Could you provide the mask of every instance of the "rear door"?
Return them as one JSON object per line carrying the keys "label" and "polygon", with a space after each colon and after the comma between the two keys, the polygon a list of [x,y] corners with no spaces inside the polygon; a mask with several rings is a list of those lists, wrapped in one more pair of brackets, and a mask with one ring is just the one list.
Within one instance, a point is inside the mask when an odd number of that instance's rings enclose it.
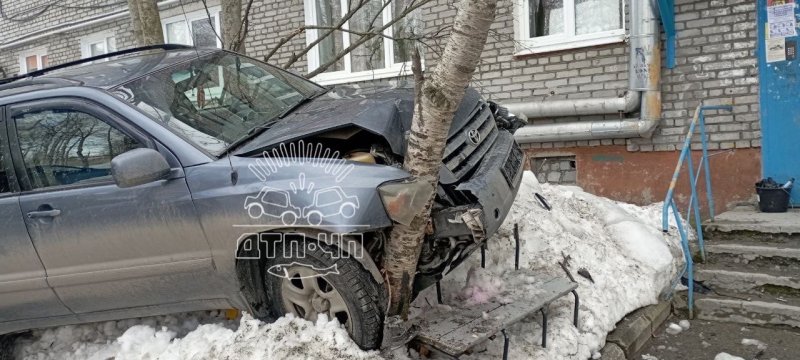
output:
{"label": "rear door", "polygon": [[[23,192],[20,198],[20,207],[32,240],[48,273],[48,281],[65,305],[77,314],[101,311],[180,303],[186,301],[211,298],[218,290],[207,285],[213,267],[209,247],[202,230],[180,165],[171,153],[115,114],[100,105],[77,99],[49,99],[45,101],[16,104],[8,108],[9,130],[12,154]],[[111,176],[110,165],[112,157],[141,146],[157,149],[168,159],[174,170],[169,179],[125,189],[116,186]]]}
{"label": "rear door", "polygon": [[27,320],[65,315],[71,315],[70,311],[60,302],[51,288],[47,285],[45,271],[28,234],[19,204],[19,193],[10,157],[5,122],[2,115],[4,108],[0,107],[0,323],[18,320]]}

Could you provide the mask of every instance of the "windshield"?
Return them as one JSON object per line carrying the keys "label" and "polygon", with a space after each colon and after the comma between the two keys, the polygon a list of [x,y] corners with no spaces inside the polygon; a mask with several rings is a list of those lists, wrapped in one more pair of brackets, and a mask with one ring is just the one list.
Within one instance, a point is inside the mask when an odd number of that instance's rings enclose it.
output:
{"label": "windshield", "polygon": [[218,52],[192,61],[178,64],[124,84],[114,89],[114,94],[123,97],[152,118],[215,156],[221,155],[233,144],[245,139],[257,129],[268,127],[278,117],[324,89],[310,81],[260,62],[228,52]]}

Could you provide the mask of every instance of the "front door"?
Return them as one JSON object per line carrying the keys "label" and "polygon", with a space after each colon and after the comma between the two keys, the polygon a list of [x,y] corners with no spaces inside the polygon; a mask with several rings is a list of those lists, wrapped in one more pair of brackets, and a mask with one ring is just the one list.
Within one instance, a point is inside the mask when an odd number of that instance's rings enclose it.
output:
{"label": "front door", "polygon": [[[800,137],[800,74],[800,59],[797,55],[798,43],[797,16],[800,11],[793,0],[758,0],[758,47],[760,102],[762,141],[763,177],[773,177],[777,182],[785,182],[792,178],[800,179],[800,147],[797,142]],[[791,199],[793,205],[800,206],[800,187],[795,186]]]}
{"label": "front door", "polygon": [[46,269],[49,283],[66,306],[77,314],[205,299],[218,290],[207,287],[207,280],[213,269],[209,247],[199,223],[182,170],[168,151],[160,150],[174,167],[173,175],[170,179],[125,189],[115,186],[111,175],[110,164],[113,157],[129,150],[141,147],[159,148],[154,141],[97,104],[71,99],[50,100],[15,105],[8,108],[12,155],[23,191],[19,201],[28,231]]}
{"label": "front door", "polygon": [[29,320],[68,315],[72,314],[58,299],[53,291],[47,284],[45,271],[28,234],[19,204],[19,195],[8,150],[5,125],[4,121],[0,117],[0,330],[4,323],[19,320]]}

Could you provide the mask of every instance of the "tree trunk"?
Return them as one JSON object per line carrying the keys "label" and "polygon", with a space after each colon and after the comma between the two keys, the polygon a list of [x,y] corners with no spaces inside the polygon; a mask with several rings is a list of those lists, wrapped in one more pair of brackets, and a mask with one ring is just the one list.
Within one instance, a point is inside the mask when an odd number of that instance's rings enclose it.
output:
{"label": "tree trunk", "polygon": [[242,18],[242,0],[221,0],[221,11],[222,39],[223,47],[234,52],[245,53],[244,37],[243,28],[244,22]]}
{"label": "tree trunk", "polygon": [[129,11],[132,25],[134,38],[136,45],[141,46],[144,42],[142,35],[142,29],[140,17],[139,15],[138,4],[141,0],[128,0]]}
{"label": "tree trunk", "polygon": [[128,0],[129,7],[134,31],[134,36],[138,45],[141,46],[155,45],[164,43],[164,36],[158,8],[156,0]]}
{"label": "tree trunk", "polygon": [[[460,0],[452,31],[439,61],[432,73],[421,85],[413,119],[404,164],[404,168],[417,179],[428,181],[436,188],[447,135],[457,108],[460,104],[477,65],[486,42],[490,26],[494,20],[497,0]],[[389,315],[400,315],[403,319],[407,318],[417,264],[425,231],[428,226],[434,194],[431,194],[426,207],[415,217],[410,226],[395,224],[385,250],[384,266],[389,281],[391,300]]]}

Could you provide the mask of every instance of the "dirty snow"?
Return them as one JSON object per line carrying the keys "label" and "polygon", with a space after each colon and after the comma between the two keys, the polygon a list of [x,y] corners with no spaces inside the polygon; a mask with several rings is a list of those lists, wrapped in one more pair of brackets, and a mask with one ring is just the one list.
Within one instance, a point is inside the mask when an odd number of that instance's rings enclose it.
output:
{"label": "dirty snow", "polygon": [[765,350],[767,347],[766,343],[756,339],[749,339],[746,338],[742,339],[741,344],[747,346],[754,346],[758,348],[760,350]]}
{"label": "dirty snow", "polygon": [[[532,173],[526,171],[518,197],[504,225],[490,241],[485,270],[480,268],[480,253],[476,253],[442,281],[445,303],[453,306],[485,302],[494,299],[517,301],[536,289],[536,285],[550,278],[566,276],[558,263],[563,260],[562,254],[572,257],[567,266],[579,284],[578,290],[581,300],[579,328],[572,326],[573,297],[569,295],[549,305],[548,349],[541,348],[541,315],[529,317],[508,330],[512,343],[510,359],[585,359],[596,357],[604,344],[606,336],[626,314],[640,307],[657,303],[659,294],[667,288],[683,265],[679,239],[674,235],[665,235],[660,231],[661,205],[655,204],[645,207],[619,203],[587,193],[576,187],[556,186],[538,183]],[[147,318],[36,330],[30,338],[17,341],[17,351],[21,358],[42,360],[51,359],[281,359],[298,358],[321,359],[380,359],[378,353],[359,350],[336,322],[323,319],[313,323],[287,316],[269,324],[244,316],[241,321],[226,321],[216,312]],[[425,290],[413,305],[412,316],[423,314],[435,306],[435,288]],[[485,349],[463,359],[498,359],[502,352],[502,338],[486,343]],[[522,242],[520,271],[514,271],[513,223],[518,223]],[[551,212],[541,207],[533,197],[538,191],[552,206]],[[576,274],[579,268],[585,268],[592,276],[594,283]]]}
{"label": "dirty snow", "polygon": [[683,331],[684,329],[679,325],[674,323],[670,323],[666,328],[666,332],[671,335],[676,335]]}
{"label": "dirty snow", "polygon": [[[511,344],[510,358],[543,359],[588,359],[603,347],[606,336],[626,314],[640,307],[657,303],[660,293],[669,286],[683,265],[679,237],[661,233],[661,204],[644,207],[620,203],[587,193],[576,187],[539,184],[532,173],[526,172],[518,197],[504,225],[490,242],[483,276],[490,274],[504,283],[505,292],[499,295],[504,298],[521,299],[535,290],[537,284],[551,277],[566,277],[558,262],[563,260],[562,254],[570,256],[569,268],[579,285],[578,290],[581,300],[578,330],[572,324],[573,298],[569,295],[551,304],[549,311],[548,348],[541,349],[541,315],[532,316],[510,328]],[[471,258],[442,281],[445,303],[455,306],[460,304],[459,290],[464,286],[467,274],[480,267],[480,254],[476,252]],[[488,343],[487,351],[463,359],[498,359],[502,353],[502,339]],[[522,245],[520,271],[514,271],[514,241],[512,236],[514,223],[518,223]],[[435,289],[428,289],[415,302],[415,312],[424,314],[428,305],[436,302]],[[552,211],[544,210],[533,197],[537,192],[543,195],[552,207]],[[576,274],[579,268],[587,268],[595,283]]]}
{"label": "dirty snow", "polygon": [[323,317],[314,323],[288,316],[279,319],[273,323],[264,323],[245,314],[238,323],[224,320],[221,316],[213,312],[185,314],[181,316],[166,316],[73,326],[67,326],[35,332],[32,340],[19,340],[17,347],[18,356],[23,359],[52,360],[70,360],[75,359],[104,360],[108,359],[123,360],[153,359],[166,360],[203,359],[291,359],[297,358],[320,359],[380,359],[377,352],[366,352],[361,350],[352,342],[344,329],[335,321],[328,321]]}
{"label": "dirty snow", "polygon": [[727,353],[723,352],[724,353],[720,353],[715,356],[714,360],[744,360],[743,358],[736,356],[731,355]]}

